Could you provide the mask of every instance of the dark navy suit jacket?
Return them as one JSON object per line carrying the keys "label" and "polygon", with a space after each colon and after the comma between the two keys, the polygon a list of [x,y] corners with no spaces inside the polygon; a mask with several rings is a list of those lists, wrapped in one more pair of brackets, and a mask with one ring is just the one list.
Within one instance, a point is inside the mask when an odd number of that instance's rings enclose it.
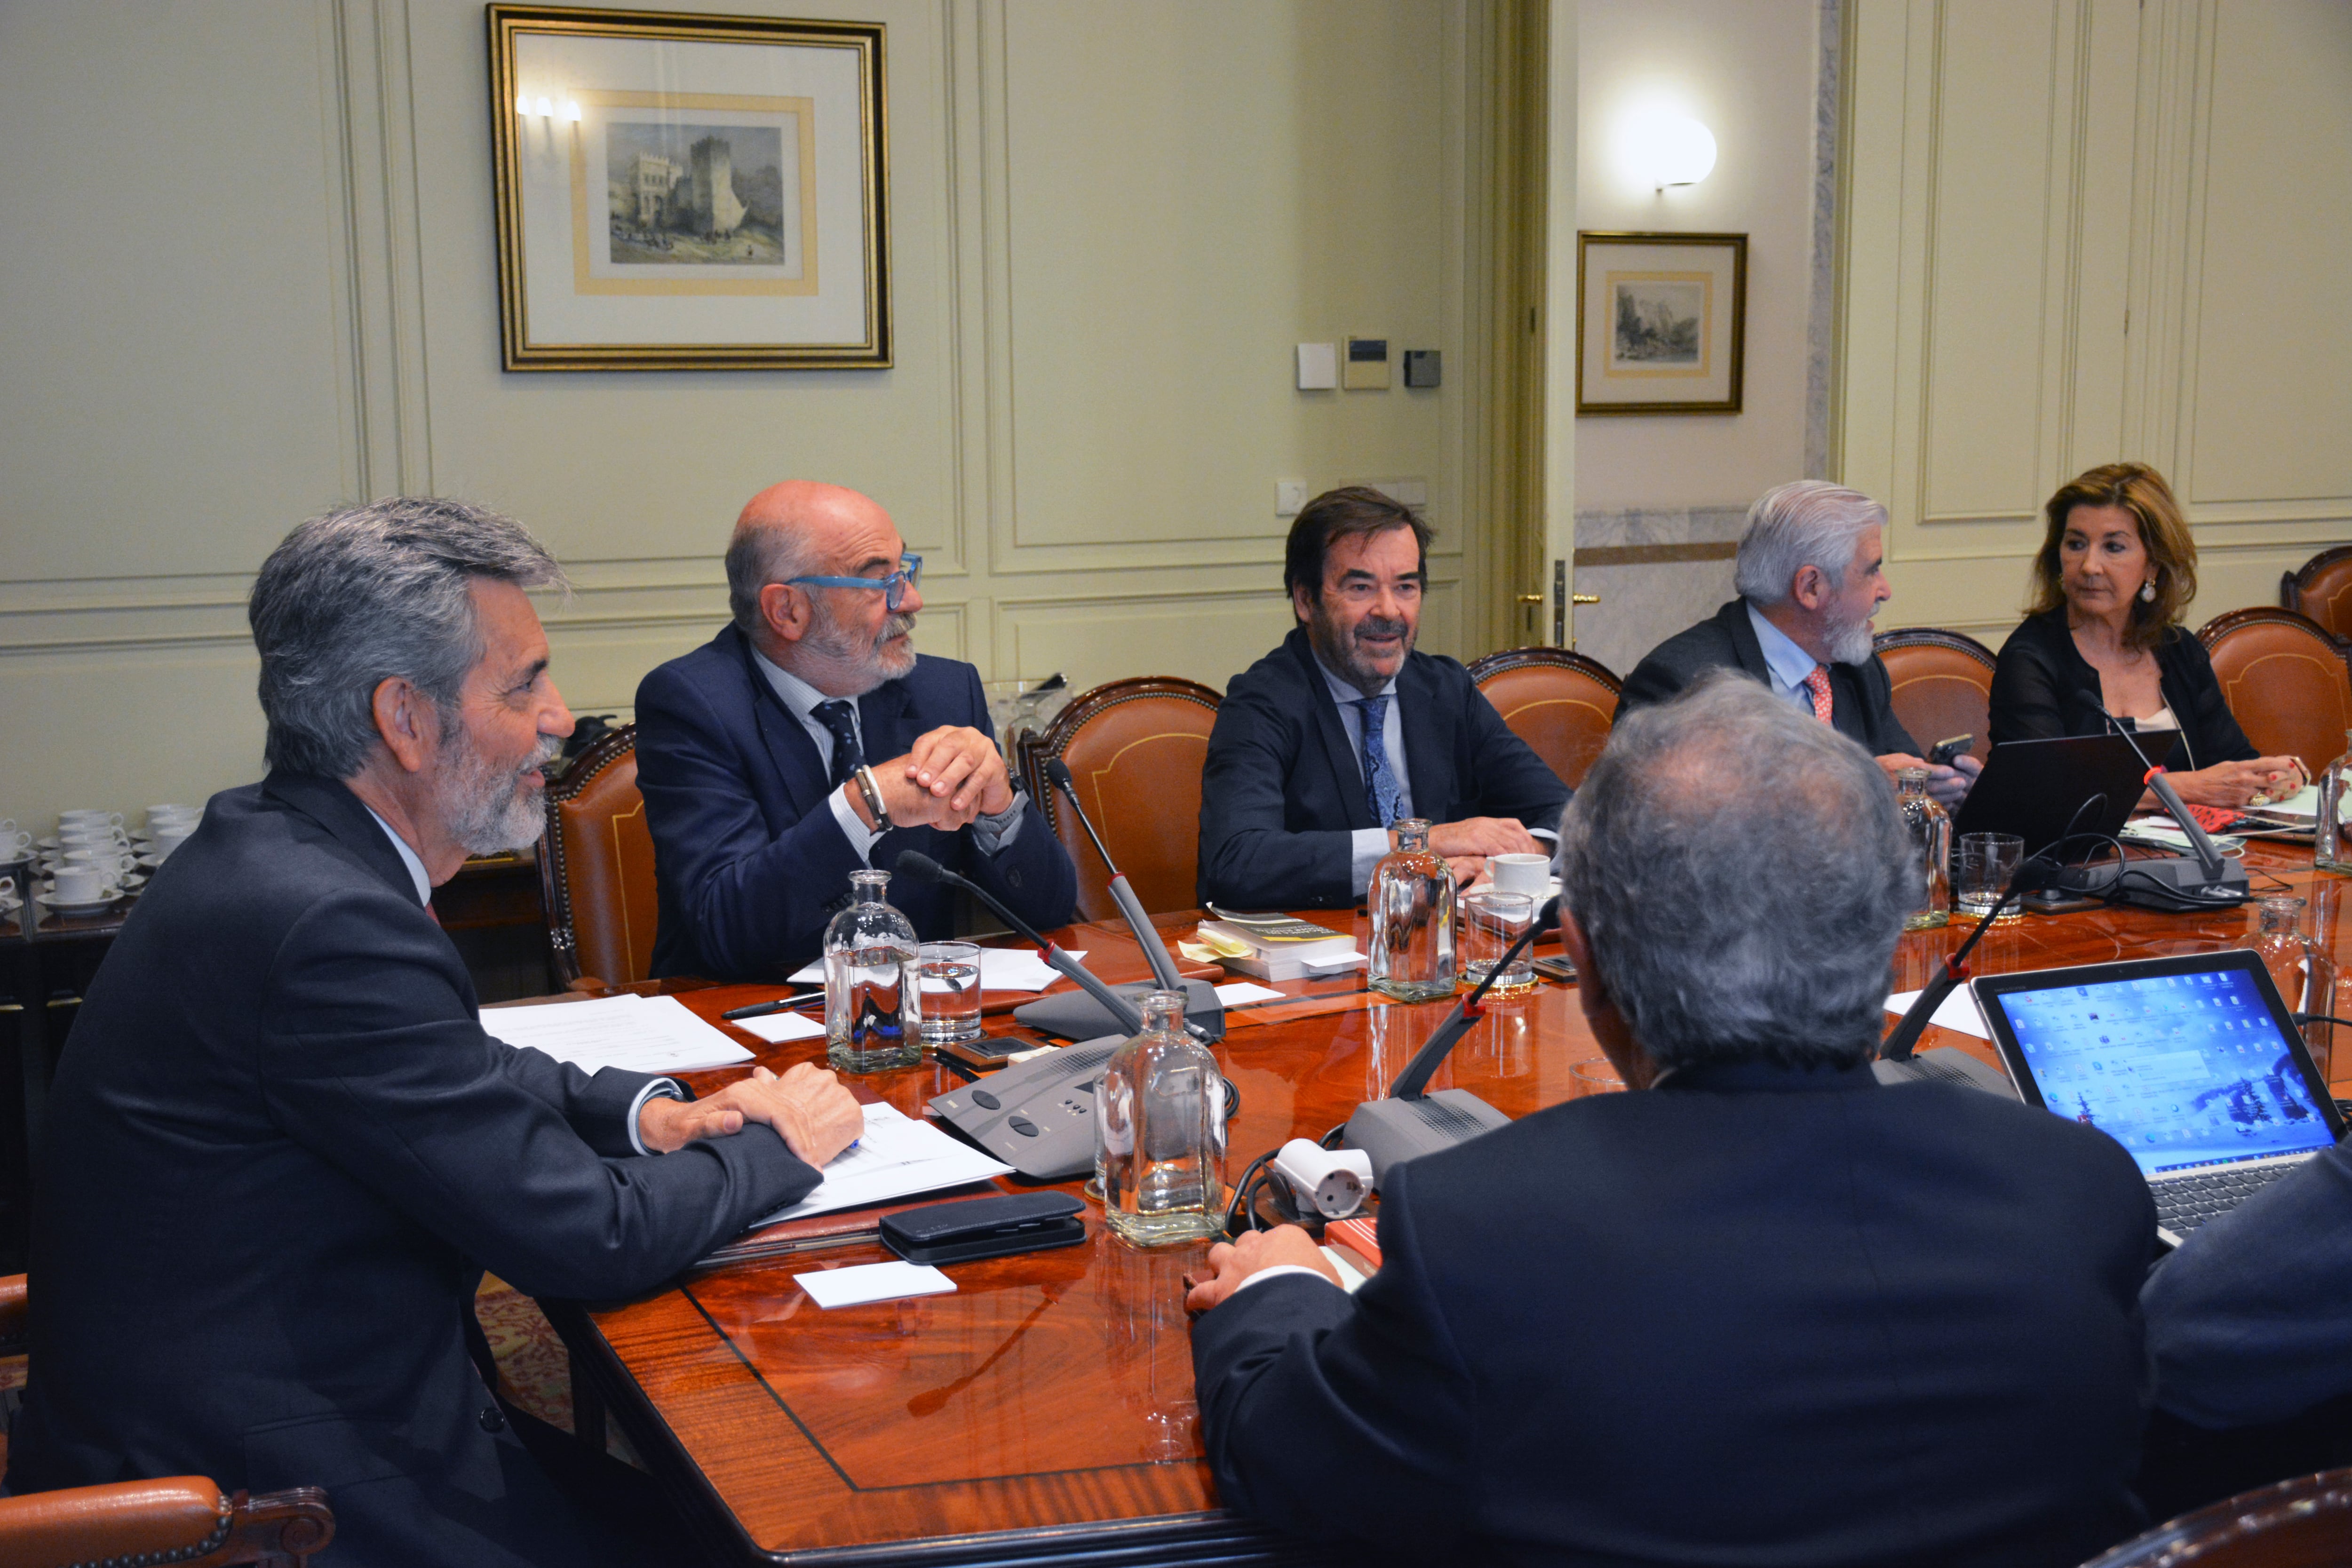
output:
{"label": "dark navy suit jacket", "polygon": [[[824,929],[848,894],[848,874],[863,866],[829,809],[829,762],[754,665],[747,639],[731,624],[703,647],[647,674],[636,696],[638,780],[655,847],[659,912],[653,973],[740,980],[783,977],[820,955]],[[1011,844],[994,857],[981,852],[969,828],[950,833],[926,826],[892,829],[869,851],[872,868],[888,871],[902,850],[912,848],[978,882],[1039,929],[1066,923],[1076,902],[1076,868],[1038,811],[1030,810]],[[866,758],[875,764],[904,754],[920,735],[941,726],[967,726],[992,735],[978,671],[969,663],[923,657],[911,673],[857,700]],[[951,889],[895,877],[886,895],[926,941],[955,935],[957,905]]]}
{"label": "dark navy suit jacket", "polygon": [[[1710,618],[1670,638],[1644,658],[1624,682],[1619,713],[1673,698],[1709,668],[1733,668],[1769,686],[1769,671],[1743,598],[1734,598]],[[1829,664],[1833,728],[1861,744],[1874,756],[1899,753],[1923,756],[1921,748],[1894,713],[1891,704],[1891,680],[1882,661],[1874,654],[1865,664]]]}
{"label": "dark navy suit jacket", "polygon": [[465,1348],[475,1282],[485,1267],[532,1295],[609,1300],[655,1288],[760,1215],[804,1194],[819,1177],[764,1127],[656,1158],[634,1155],[625,1118],[646,1077],[609,1068],[593,1076],[485,1035],[467,971],[384,832],[341,782],[284,773],[213,797],[198,830],[154,876],[89,989],[53,1088],[32,1227],[31,1373],[8,1453],[10,1489],[33,1490],[192,1473],[256,1493],[310,1484],[328,1489],[338,1534],[320,1564],[482,1565],[597,1562],[604,1556],[508,1433],[485,1429],[489,1398]]}
{"label": "dark navy suit jacket", "polygon": [[1300,1276],[1253,1285],[1195,1321],[1192,1340],[1206,1450],[1222,1503],[1300,1533],[1356,1538],[1424,1562],[1842,1568],[1862,1564],[2076,1564],[2142,1526],[2130,1489],[2150,1380],[2137,1297],[2156,1244],[2153,1203],[2131,1157],[2101,1132],[1966,1088],[1875,1085],[1865,1069],[1815,1073],[1738,1063],[1675,1075],[1656,1089],[1577,1099],[1390,1172],[1378,1221],[1384,1265],[1355,1296]]}
{"label": "dark navy suit jacket", "polygon": [[[1294,629],[1281,646],[1233,679],[1219,709],[1204,762],[1199,838],[1198,897],[1243,909],[1339,908],[1353,904],[1351,831],[1375,826],[1360,763],[1303,627]],[[1438,824],[1481,816],[1518,819],[1530,827],[1556,830],[1570,791],[1507,724],[1457,661],[1416,651],[1410,655],[1395,681],[1414,815]]]}

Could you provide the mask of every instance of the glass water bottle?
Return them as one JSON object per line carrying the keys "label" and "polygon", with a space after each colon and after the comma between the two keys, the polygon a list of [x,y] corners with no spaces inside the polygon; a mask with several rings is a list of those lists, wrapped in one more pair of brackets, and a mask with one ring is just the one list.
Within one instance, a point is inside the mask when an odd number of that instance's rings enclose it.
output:
{"label": "glass water bottle", "polygon": [[824,947],[828,1060],[836,1070],[867,1074],[917,1065],[921,1057],[918,938],[907,918],[883,900],[890,874],[866,868],[850,873],[854,901],[836,915],[826,929]]}
{"label": "glass water bottle", "polygon": [[2315,867],[2352,876],[2352,732],[2347,732],[2347,752],[2323,770],[2317,782],[2317,805],[2315,843]]}
{"label": "glass water bottle", "polygon": [[1944,808],[1927,793],[1927,770],[1905,768],[1899,775],[1898,809],[1925,876],[1924,901],[1905,919],[1904,929],[1909,931],[1945,927],[1950,917],[1951,900],[1948,868],[1951,837],[1951,820]]}
{"label": "glass water bottle", "polygon": [[1416,818],[1396,822],[1397,847],[1376,865],[1368,894],[1371,925],[1368,983],[1372,990],[1399,1001],[1420,1002],[1452,995],[1456,987],[1454,940],[1455,883],[1444,858],[1428,847],[1431,822]]}
{"label": "glass water bottle", "polygon": [[1223,1166],[1225,1130],[1223,1081],[1214,1056],[1184,1030],[1186,998],[1180,992],[1152,991],[1141,999],[1142,1031],[1115,1050],[1096,1085],[1096,1163],[1108,1225],[1121,1238],[1136,1246],[1153,1247],[1222,1235],[1224,1207]]}

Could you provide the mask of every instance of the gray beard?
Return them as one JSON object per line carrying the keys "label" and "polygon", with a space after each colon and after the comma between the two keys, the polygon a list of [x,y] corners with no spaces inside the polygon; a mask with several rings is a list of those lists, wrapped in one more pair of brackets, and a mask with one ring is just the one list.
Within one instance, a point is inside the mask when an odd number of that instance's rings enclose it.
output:
{"label": "gray beard", "polygon": [[[903,678],[913,670],[917,658],[912,637],[914,616],[902,614],[888,615],[872,643],[863,645],[820,611],[818,622],[803,638],[792,661],[794,673],[830,696],[861,697],[891,679]],[[900,648],[885,651],[887,644],[904,633],[907,639]]]}
{"label": "gray beard", "polygon": [[537,842],[544,826],[544,787],[526,785],[521,775],[538,769],[560,752],[561,742],[542,735],[529,762],[512,770],[500,770],[481,754],[459,727],[452,736],[459,749],[436,781],[436,800],[453,837],[471,856],[504,853]]}
{"label": "gray beard", "polygon": [[1873,657],[1874,649],[1869,617],[1865,616],[1859,620],[1832,626],[1827,632],[1825,641],[1832,661],[1843,664],[1864,664]]}

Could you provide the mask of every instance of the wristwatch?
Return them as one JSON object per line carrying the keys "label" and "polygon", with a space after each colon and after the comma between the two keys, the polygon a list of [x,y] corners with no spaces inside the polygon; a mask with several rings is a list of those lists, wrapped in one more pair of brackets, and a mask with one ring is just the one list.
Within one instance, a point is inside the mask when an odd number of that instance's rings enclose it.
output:
{"label": "wristwatch", "polygon": [[869,765],[861,764],[854,772],[853,780],[874,823],[874,831],[877,834],[888,831],[892,826],[880,787]]}

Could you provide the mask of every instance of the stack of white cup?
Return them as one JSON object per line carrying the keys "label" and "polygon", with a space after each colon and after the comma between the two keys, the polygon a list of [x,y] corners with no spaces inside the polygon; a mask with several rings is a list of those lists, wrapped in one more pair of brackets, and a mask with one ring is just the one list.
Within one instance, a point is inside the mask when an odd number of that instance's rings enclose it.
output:
{"label": "stack of white cup", "polygon": [[146,807],[147,836],[156,860],[164,859],[194,833],[202,817],[202,807],[179,805],[156,805]]}
{"label": "stack of white cup", "polygon": [[91,808],[79,808],[60,813],[54,853],[45,858],[53,881],[51,901],[67,906],[106,902],[121,895],[126,878],[136,869],[137,860],[120,814]]}

